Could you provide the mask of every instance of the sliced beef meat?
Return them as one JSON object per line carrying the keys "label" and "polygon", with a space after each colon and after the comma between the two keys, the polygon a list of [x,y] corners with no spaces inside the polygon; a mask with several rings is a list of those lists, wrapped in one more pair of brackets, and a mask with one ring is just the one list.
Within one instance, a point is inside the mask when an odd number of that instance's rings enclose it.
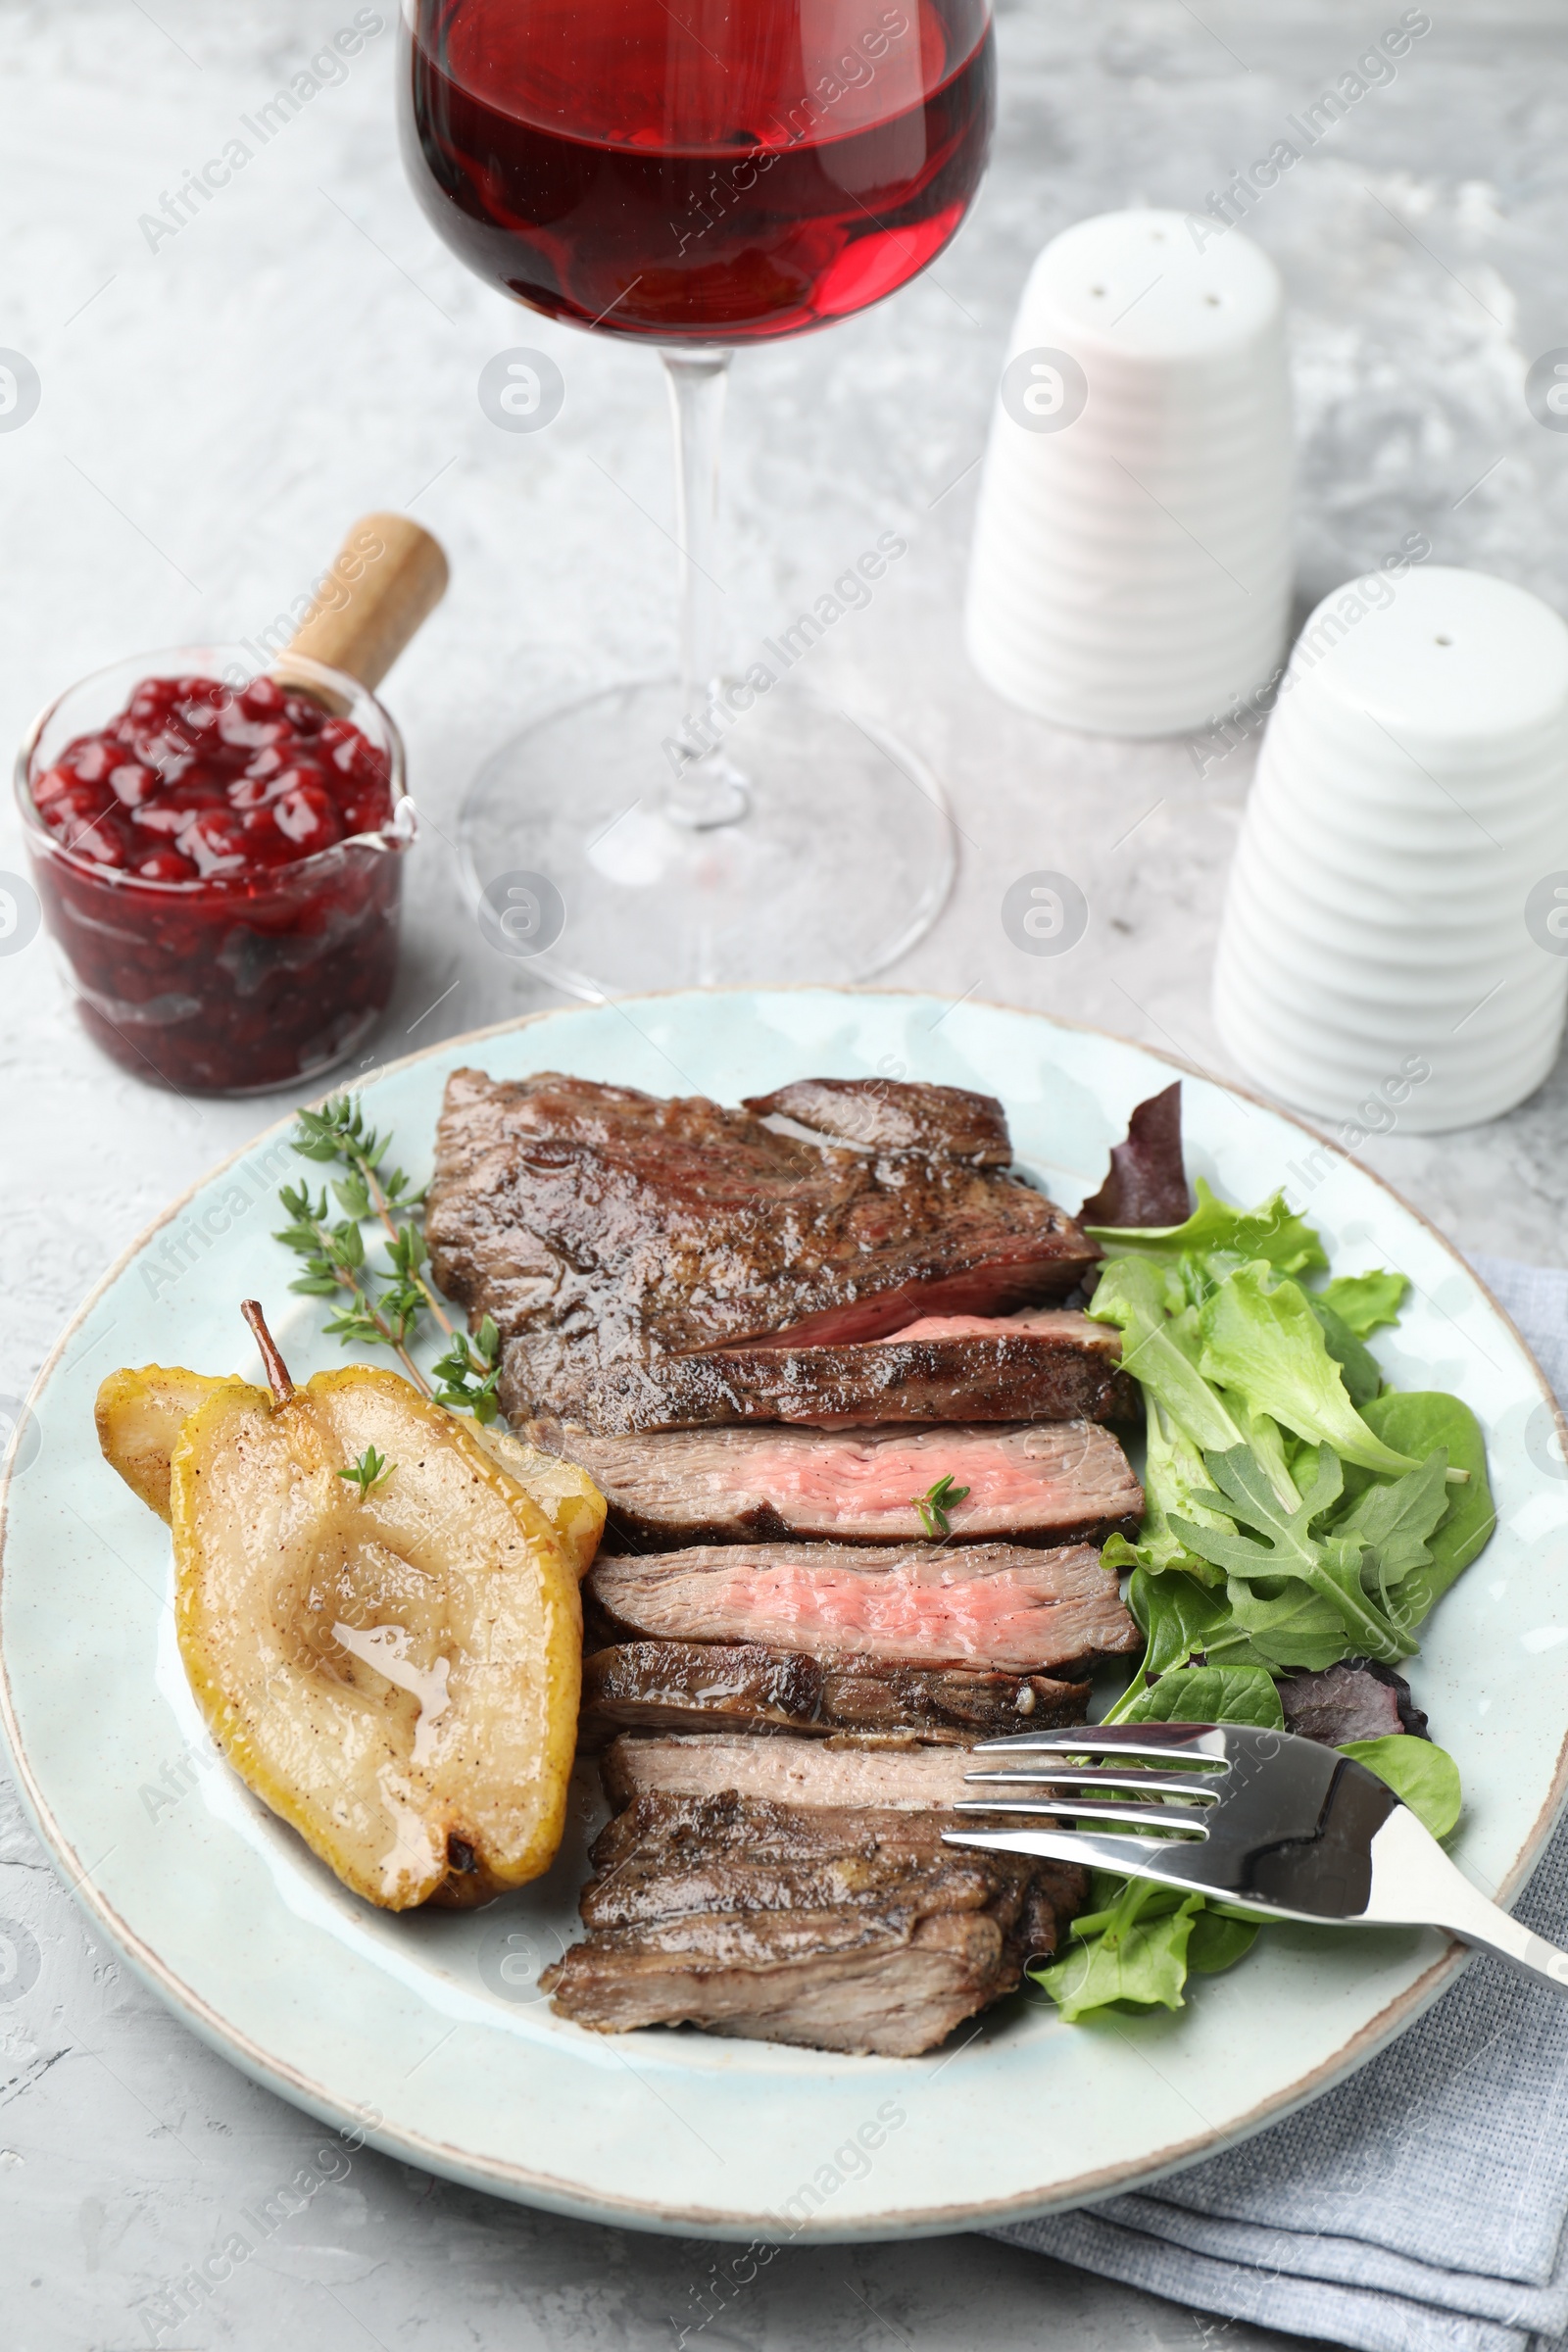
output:
{"label": "sliced beef meat", "polygon": [[691,1429],[762,1421],[828,1427],[918,1422],[1134,1420],[1141,1410],[1135,1382],[1120,1369],[1120,1333],[1071,1309],[1032,1308],[1008,1316],[926,1315],[879,1340],[803,1345],[792,1335],[770,1336],[700,1353],[622,1361],[597,1369],[584,1386],[592,1427],[608,1433]]}
{"label": "sliced beef meat", "polygon": [[1113,1530],[1134,1534],[1143,1514],[1143,1493],[1118,1443],[1104,1428],[1083,1422],[870,1431],[825,1435],[775,1426],[610,1438],[537,1420],[526,1431],[531,1443],[581,1467],[608,1500],[612,1543],[642,1550],[774,1538],[880,1543],[920,1540],[926,1529],[914,1502],[946,1475],[968,1494],[949,1511],[952,1537],[959,1543],[997,1539],[1049,1545],[1077,1541],[1102,1542]]}
{"label": "sliced beef meat", "polygon": [[[995,1313],[1066,1295],[1100,1254],[1066,1212],[996,1163],[1003,1114],[990,1100],[923,1086],[884,1086],[875,1114],[881,1132],[868,1150],[798,1133],[826,1080],[761,1102],[796,1100],[796,1111],[724,1108],[702,1098],[663,1100],[636,1091],[549,1073],[503,1084],[467,1068],[448,1079],[426,1222],[436,1280],[475,1315],[492,1314],[504,1341],[502,1403],[514,1420],[553,1410],[596,1426],[595,1381],[606,1371],[788,1331],[804,1342],[860,1343],[897,1330],[924,1313]],[[909,1141],[892,1140],[893,1111],[906,1113]]]}
{"label": "sliced beef meat", "polygon": [[789,1733],[822,1738],[847,1731],[954,1745],[1023,1729],[1049,1729],[1085,1720],[1090,1685],[963,1669],[915,1667],[858,1657],[824,1660],[760,1646],[647,1642],[609,1647],[584,1659],[581,1738],[591,1747],[627,1729],[665,1732]]}
{"label": "sliced beef meat", "polygon": [[940,1814],[788,1805],[725,1790],[706,1797],[637,1797],[601,1836],[592,1852],[596,1873],[580,1902],[589,1939],[570,1948],[542,1981],[559,2011],[589,2029],[611,2032],[688,2021],[714,2032],[848,2051],[912,2056],[940,2042],[963,2019],[1016,1986],[1026,1960],[1051,1954],[1088,1891],[1083,1874],[1064,1866],[945,1847]]}
{"label": "sliced beef meat", "polygon": [[1012,1148],[1002,1104],[995,1098],[956,1088],[873,1080],[809,1079],[790,1084],[768,1095],[745,1099],[744,1107],[761,1118],[785,1119],[824,1137],[864,1151],[951,1157],[975,1166],[1006,1168],[1012,1162]]}
{"label": "sliced beef meat", "polygon": [[760,1644],[827,1658],[849,1651],[910,1664],[964,1664],[1026,1675],[1141,1649],[1144,1640],[1119,1597],[1117,1579],[1086,1544],[1050,1551],[989,1543],[952,1547],[766,1544],[698,1548],[653,1556],[601,1556],[584,1587],[591,1603],[617,1634],[656,1639]]}
{"label": "sliced beef meat", "polygon": [[1099,1191],[1083,1204],[1078,1216],[1083,1224],[1106,1228],[1165,1227],[1184,1223],[1193,1210],[1193,1199],[1185,1170],[1181,1127],[1182,1089],[1180,1080],[1133,1109],[1126,1141],[1111,1147],[1109,1173]]}
{"label": "sliced beef meat", "polygon": [[640,1796],[709,1797],[727,1792],[792,1806],[942,1811],[975,1794],[965,1784],[968,1750],[911,1743],[898,1747],[847,1734],[830,1740],[733,1739],[706,1735],[622,1736],[601,1756],[600,1767],[607,1795],[618,1809]]}
{"label": "sliced beef meat", "polygon": [[1427,1739],[1429,1718],[1416,1706],[1407,1681],[1380,1661],[1352,1657],[1320,1672],[1295,1674],[1277,1684],[1288,1731],[1332,1746],[1403,1733]]}

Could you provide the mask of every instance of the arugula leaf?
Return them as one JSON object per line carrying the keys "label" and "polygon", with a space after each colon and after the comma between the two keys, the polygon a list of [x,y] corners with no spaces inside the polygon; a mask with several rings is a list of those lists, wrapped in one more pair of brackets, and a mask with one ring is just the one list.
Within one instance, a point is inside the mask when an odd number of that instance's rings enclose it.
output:
{"label": "arugula leaf", "polygon": [[1284,1730],[1283,1709],[1274,1681],[1266,1669],[1255,1665],[1199,1666],[1165,1670],[1153,1685],[1139,1691],[1132,1704],[1117,1715],[1120,1722],[1170,1721],[1191,1723],[1239,1722],[1275,1730]]}
{"label": "arugula leaf", "polygon": [[1402,1622],[1407,1618],[1402,1601],[1395,1610],[1389,1596],[1416,1570],[1430,1566],[1433,1558],[1427,1541],[1449,1507],[1446,1449],[1439,1446],[1420,1468],[1393,1482],[1372,1482],[1334,1523],[1332,1533],[1366,1546],[1362,1566],[1362,1585],[1369,1594],[1377,1593],[1385,1612]]}
{"label": "arugula leaf", "polygon": [[1352,1406],[1305,1293],[1288,1278],[1268,1288],[1266,1265],[1253,1263],[1240,1267],[1208,1297],[1198,1315],[1202,1343],[1199,1365],[1205,1378],[1244,1396],[1253,1411],[1265,1414],[1301,1438],[1332,1446],[1337,1454],[1375,1471],[1398,1473],[1418,1466],[1380,1440]]}
{"label": "arugula leaf", "polygon": [[1391,1788],[1435,1837],[1444,1838],[1455,1827],[1461,1809],[1462,1795],[1459,1771],[1451,1756],[1429,1740],[1402,1733],[1376,1739],[1345,1743],[1339,1751],[1360,1762]]}
{"label": "arugula leaf", "polygon": [[1092,2010],[1122,2000],[1176,2010],[1184,2006],[1183,1992],[1193,1920],[1203,1904],[1200,1895],[1178,1896],[1174,1910],[1154,1901],[1159,1894],[1171,1892],[1146,1881],[1130,1881],[1109,1914],[1102,1914],[1086,1924],[1097,1930],[1087,1940],[1074,1937],[1063,1957],[1028,1973],[1059,2004],[1064,2022],[1071,2023]]}
{"label": "arugula leaf", "polygon": [[1163,1228],[1127,1228],[1090,1227],[1086,1229],[1117,1258],[1129,1253],[1173,1262],[1184,1256],[1222,1261],[1209,1269],[1221,1275],[1230,1266],[1262,1259],[1286,1275],[1329,1266],[1318,1235],[1290,1209],[1281,1191],[1251,1212],[1238,1209],[1218,1200],[1200,1176],[1194,1184],[1198,1206],[1182,1225]]}
{"label": "arugula leaf", "polygon": [[1442,1446],[1449,1469],[1469,1473],[1464,1484],[1447,1479],[1448,1508],[1427,1539],[1432,1565],[1415,1570],[1400,1583],[1399,1601],[1403,1623],[1416,1625],[1484,1547],[1495,1528],[1496,1513],[1489,1479],[1484,1436],[1473,1412],[1458,1398],[1442,1392],[1390,1392],[1365,1408],[1367,1423],[1381,1439],[1402,1451],[1423,1456]]}
{"label": "arugula leaf", "polygon": [[1396,1322],[1409,1280],[1401,1273],[1379,1270],[1360,1275],[1336,1277],[1311,1296],[1317,1302],[1328,1307],[1356,1338],[1364,1341],[1377,1327]]}
{"label": "arugula leaf", "polygon": [[1319,1447],[1316,1478],[1295,1511],[1284,1507],[1249,1447],[1204,1456],[1219,1493],[1199,1497],[1210,1511],[1225,1512],[1264,1541],[1240,1533],[1228,1535],[1173,1514],[1172,1529],[1193,1550],[1227,1570],[1230,1604],[1238,1623],[1276,1662],[1308,1664],[1307,1657],[1286,1658],[1279,1653],[1295,1632],[1298,1646],[1304,1642],[1320,1649],[1325,1634],[1320,1612],[1308,1611],[1303,1625],[1300,1616],[1301,1595],[1270,1590],[1255,1593],[1251,1580],[1294,1579],[1338,1615],[1348,1648],[1388,1661],[1409,1655],[1414,1645],[1404,1641],[1361,1589],[1361,1545],[1327,1534],[1314,1539],[1309,1529],[1342,1496],[1344,1473],[1331,1446]]}

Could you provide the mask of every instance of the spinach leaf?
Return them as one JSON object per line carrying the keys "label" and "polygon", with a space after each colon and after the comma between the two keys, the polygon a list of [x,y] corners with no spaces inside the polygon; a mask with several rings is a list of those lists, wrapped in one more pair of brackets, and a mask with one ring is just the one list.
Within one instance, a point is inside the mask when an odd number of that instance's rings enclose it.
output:
{"label": "spinach leaf", "polygon": [[1345,1743],[1339,1751],[1360,1762],[1387,1784],[1435,1837],[1444,1838],[1455,1827],[1461,1809],[1462,1795],[1459,1771],[1451,1756],[1429,1740],[1402,1733],[1377,1739]]}
{"label": "spinach leaf", "polygon": [[1170,1721],[1191,1723],[1239,1722],[1275,1730],[1284,1730],[1283,1709],[1273,1678],[1266,1669],[1254,1665],[1176,1667],[1164,1671],[1152,1687],[1146,1687],[1117,1718],[1122,1722]]}
{"label": "spinach leaf", "polygon": [[1304,1293],[1310,1307],[1321,1327],[1329,1353],[1339,1365],[1342,1380],[1353,1406],[1362,1407],[1380,1393],[1383,1385],[1381,1370],[1373,1356],[1356,1334],[1318,1294]]}
{"label": "spinach leaf", "polygon": [[1336,1277],[1310,1296],[1333,1311],[1356,1338],[1364,1341],[1375,1328],[1396,1322],[1409,1280],[1403,1274],[1380,1270],[1361,1275]]}
{"label": "spinach leaf", "polygon": [[1162,1228],[1087,1228],[1116,1258],[1133,1253],[1173,1263],[1184,1256],[1222,1261],[1210,1270],[1220,1276],[1233,1265],[1261,1259],[1287,1275],[1329,1266],[1318,1235],[1290,1209],[1281,1191],[1252,1211],[1240,1210],[1218,1200],[1201,1176],[1194,1184],[1198,1206],[1182,1225]]}
{"label": "spinach leaf", "polygon": [[1203,1974],[1221,1973],[1237,1963],[1250,1949],[1257,1934],[1258,1922],[1236,1919],[1219,1913],[1205,1905],[1193,1919],[1187,1949],[1188,1970]]}
{"label": "spinach leaf", "polygon": [[[1231,1608],[1243,1629],[1283,1663],[1308,1663],[1305,1657],[1285,1660],[1278,1652],[1298,1621],[1301,1599],[1311,1595],[1337,1613],[1348,1647],[1387,1661],[1409,1655],[1412,1647],[1362,1591],[1360,1544],[1330,1535],[1312,1537],[1310,1527],[1341,1497],[1344,1473],[1331,1446],[1319,1448],[1316,1478],[1294,1511],[1282,1505],[1250,1450],[1245,1446],[1203,1457],[1220,1493],[1199,1496],[1210,1511],[1223,1511],[1263,1541],[1240,1532],[1228,1535],[1173,1514],[1172,1531],[1195,1551],[1227,1571]],[[1320,1650],[1325,1634],[1320,1611],[1309,1611],[1298,1640]],[[1279,1590],[1277,1579],[1294,1580],[1306,1593]]]}
{"label": "spinach leaf", "polygon": [[1207,1298],[1198,1316],[1202,1343],[1199,1365],[1206,1379],[1245,1397],[1252,1410],[1268,1416],[1301,1438],[1332,1446],[1336,1453],[1374,1471],[1396,1473],[1415,1468],[1415,1461],[1387,1446],[1353,1408],[1304,1291],[1288,1279],[1268,1288],[1266,1266],[1249,1263],[1232,1274]]}

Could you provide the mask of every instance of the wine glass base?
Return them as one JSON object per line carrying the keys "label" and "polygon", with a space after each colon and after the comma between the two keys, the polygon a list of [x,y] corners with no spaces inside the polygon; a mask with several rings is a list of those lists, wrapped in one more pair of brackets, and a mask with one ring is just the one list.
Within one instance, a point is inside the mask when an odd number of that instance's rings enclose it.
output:
{"label": "wine glass base", "polygon": [[673,772],[665,748],[680,731],[680,692],[674,680],[618,687],[556,710],[505,746],[482,768],[460,819],[461,851],[481,928],[493,951],[526,961],[543,980],[586,1000],[696,985],[855,982],[884,969],[925,934],[943,907],[956,872],[956,836],[941,786],[922,760],[874,722],[858,719],[786,677],[726,729],[721,755],[747,785],[728,802],[747,810],[738,820],[695,829],[662,812]]}

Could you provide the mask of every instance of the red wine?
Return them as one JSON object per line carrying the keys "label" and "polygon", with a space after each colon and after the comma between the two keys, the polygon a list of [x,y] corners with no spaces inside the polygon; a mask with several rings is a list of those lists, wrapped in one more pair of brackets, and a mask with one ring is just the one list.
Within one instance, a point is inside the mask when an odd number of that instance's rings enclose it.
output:
{"label": "red wine", "polygon": [[415,0],[403,77],[404,147],[414,188],[440,233],[474,270],[542,313],[609,332],[668,342],[748,343],[808,330],[862,309],[905,284],[936,256],[962,220],[984,170],[994,112],[994,60],[987,0]]}

